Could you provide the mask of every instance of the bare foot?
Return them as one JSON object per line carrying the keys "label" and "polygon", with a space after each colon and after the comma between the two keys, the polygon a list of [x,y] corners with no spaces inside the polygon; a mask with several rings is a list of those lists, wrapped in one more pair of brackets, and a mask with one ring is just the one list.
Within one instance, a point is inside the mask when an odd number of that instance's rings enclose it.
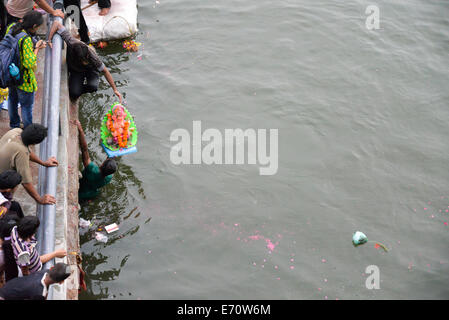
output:
{"label": "bare foot", "polygon": [[99,14],[100,16],[104,16],[108,14],[110,10],[110,8],[105,8],[101,9],[101,10]]}

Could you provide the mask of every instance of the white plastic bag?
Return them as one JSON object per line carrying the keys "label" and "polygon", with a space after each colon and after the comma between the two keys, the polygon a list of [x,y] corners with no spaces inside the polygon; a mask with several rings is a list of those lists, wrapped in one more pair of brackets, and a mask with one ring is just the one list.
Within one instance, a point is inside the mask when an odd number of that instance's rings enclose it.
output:
{"label": "white plastic bag", "polygon": [[106,243],[108,241],[108,237],[105,235],[101,233],[97,232],[95,234],[96,241],[97,240],[101,242]]}
{"label": "white plastic bag", "polygon": [[79,224],[80,228],[89,228],[91,224],[90,220],[85,220],[82,218],[79,219]]}

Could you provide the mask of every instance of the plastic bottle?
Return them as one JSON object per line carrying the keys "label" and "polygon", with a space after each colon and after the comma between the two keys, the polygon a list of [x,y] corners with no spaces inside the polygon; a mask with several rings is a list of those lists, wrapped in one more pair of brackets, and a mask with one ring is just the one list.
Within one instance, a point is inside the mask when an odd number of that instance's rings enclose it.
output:
{"label": "plastic bottle", "polygon": [[16,80],[20,80],[20,71],[18,67],[13,63],[9,66],[9,71],[11,76],[15,78]]}

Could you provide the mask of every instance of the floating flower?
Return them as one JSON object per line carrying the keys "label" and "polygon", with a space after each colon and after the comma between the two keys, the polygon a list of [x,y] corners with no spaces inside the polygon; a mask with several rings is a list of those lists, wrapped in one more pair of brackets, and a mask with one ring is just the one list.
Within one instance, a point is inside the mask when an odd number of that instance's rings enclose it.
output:
{"label": "floating flower", "polygon": [[133,40],[125,40],[123,43],[123,48],[129,51],[136,52],[138,51],[138,47],[142,44]]}
{"label": "floating flower", "polygon": [[106,41],[100,41],[99,43],[98,41],[97,47],[101,48],[102,49],[106,48],[108,44]]}

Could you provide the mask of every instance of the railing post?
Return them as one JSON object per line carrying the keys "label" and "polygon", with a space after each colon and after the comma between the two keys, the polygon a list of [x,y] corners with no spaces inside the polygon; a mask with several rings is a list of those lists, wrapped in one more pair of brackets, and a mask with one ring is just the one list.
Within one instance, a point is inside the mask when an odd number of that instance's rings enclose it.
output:
{"label": "railing post", "polygon": [[[48,129],[48,133],[47,137],[41,145],[40,156],[44,161],[50,157],[57,157],[58,153],[59,127],[60,91],[61,75],[61,62],[63,41],[59,34],[55,34],[52,40],[53,48],[46,48],[46,55],[44,81],[44,96],[42,122]],[[38,213],[41,223],[40,232],[38,233],[40,254],[46,254],[54,251],[55,245],[55,229],[56,205],[39,205]],[[39,173],[39,190],[41,195],[45,194],[49,194],[56,197],[57,185],[57,175],[58,167],[43,168]],[[63,0],[56,0],[53,5],[53,9],[59,9],[63,10]],[[52,259],[43,266],[47,269],[51,268],[54,264]],[[49,18],[49,22],[56,21],[63,22],[62,18],[58,17]],[[48,299],[51,300],[53,296],[53,291],[51,286],[48,295]],[[51,23],[47,26],[51,29]]]}
{"label": "railing post", "polygon": [[[41,123],[43,126],[48,127],[48,109],[50,97],[50,84],[51,62],[51,49],[48,45],[45,50],[44,82],[43,83],[43,95],[42,106]],[[43,236],[45,228],[45,220],[43,214],[43,205],[38,205],[37,215],[40,221],[40,226],[37,232],[37,238],[39,241],[37,245],[38,252],[42,253]],[[38,176],[38,191],[39,195],[43,195],[45,191],[46,180],[45,177],[45,168],[39,165]],[[39,157],[43,160],[46,156],[46,147],[47,143],[45,141],[39,145]],[[53,20],[49,14],[47,17],[47,29],[46,40],[48,38]]]}

